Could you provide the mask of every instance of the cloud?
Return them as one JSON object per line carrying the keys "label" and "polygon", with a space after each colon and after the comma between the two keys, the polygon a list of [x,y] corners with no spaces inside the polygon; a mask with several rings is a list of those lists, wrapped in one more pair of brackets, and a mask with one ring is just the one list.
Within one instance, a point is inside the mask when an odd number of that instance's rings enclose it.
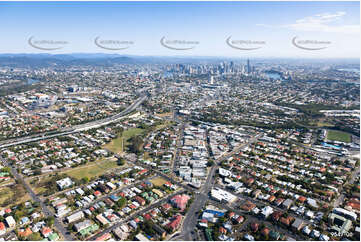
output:
{"label": "cloud", "polygon": [[296,31],[317,32],[337,33],[352,34],[360,34],[360,25],[352,25],[339,24],[340,20],[346,15],[346,12],[337,12],[335,13],[322,13],[296,20],[295,23],[289,24],[280,25],[258,24],[255,25],[259,26],[268,27],[285,28]]}

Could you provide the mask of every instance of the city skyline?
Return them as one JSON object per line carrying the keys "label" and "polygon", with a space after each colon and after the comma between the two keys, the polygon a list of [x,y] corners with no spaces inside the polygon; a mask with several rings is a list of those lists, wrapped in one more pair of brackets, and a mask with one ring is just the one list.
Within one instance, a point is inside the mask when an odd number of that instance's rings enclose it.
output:
{"label": "city skyline", "polygon": [[0,20],[2,24],[0,43],[0,241],[356,241],[360,241],[360,58],[359,2],[4,2],[0,2]]}

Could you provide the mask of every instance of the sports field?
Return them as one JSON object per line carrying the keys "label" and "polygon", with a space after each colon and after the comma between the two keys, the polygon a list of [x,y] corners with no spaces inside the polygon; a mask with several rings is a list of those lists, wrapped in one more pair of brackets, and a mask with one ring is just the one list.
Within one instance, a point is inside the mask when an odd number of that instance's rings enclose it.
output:
{"label": "sports field", "polygon": [[348,143],[352,142],[351,141],[351,135],[348,133],[347,133],[340,131],[332,130],[328,130],[327,135],[327,139],[333,141],[338,141]]}

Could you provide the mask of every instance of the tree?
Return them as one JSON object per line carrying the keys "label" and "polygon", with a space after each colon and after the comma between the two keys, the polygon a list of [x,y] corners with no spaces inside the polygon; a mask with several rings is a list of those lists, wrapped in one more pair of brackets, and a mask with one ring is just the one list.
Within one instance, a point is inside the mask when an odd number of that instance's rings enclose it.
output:
{"label": "tree", "polygon": [[145,220],[142,224],[141,226],[144,232],[149,235],[153,236],[155,233],[154,229],[153,231],[153,226],[154,226],[153,222],[149,221],[150,220]]}
{"label": "tree", "polygon": [[117,163],[119,166],[123,166],[125,164],[125,160],[124,159],[120,157],[119,159],[118,157]]}
{"label": "tree", "polygon": [[46,222],[49,227],[53,226],[55,219],[54,217],[50,216],[46,218]]}
{"label": "tree", "polygon": [[142,140],[141,136],[136,136],[129,139],[130,144],[128,146],[129,150],[133,153],[137,154],[141,154],[140,153],[142,150],[143,142],[143,138]]}
{"label": "tree", "polygon": [[207,162],[207,166],[210,167],[214,165],[214,161],[212,160],[210,160]]}
{"label": "tree", "polygon": [[116,202],[116,203],[119,207],[121,209],[122,208],[127,204],[127,200],[123,197]]}
{"label": "tree", "polygon": [[88,183],[90,179],[87,177],[83,177],[81,180],[81,181],[83,184],[87,184]]}
{"label": "tree", "polygon": [[40,175],[41,175],[41,171],[38,167],[36,170],[35,168],[34,174],[35,176]]}

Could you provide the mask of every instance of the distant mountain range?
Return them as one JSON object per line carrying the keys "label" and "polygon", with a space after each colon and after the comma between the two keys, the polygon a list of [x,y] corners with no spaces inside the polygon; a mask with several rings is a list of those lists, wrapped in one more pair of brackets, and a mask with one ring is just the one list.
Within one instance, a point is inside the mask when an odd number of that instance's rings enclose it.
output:
{"label": "distant mountain range", "polygon": [[60,67],[77,66],[75,65],[84,66],[111,66],[115,64],[150,64],[181,63],[196,63],[220,61],[225,59],[218,58],[196,57],[168,57],[146,56],[128,56],[116,54],[90,53],[76,53],[72,54],[0,54],[0,66],[17,67],[48,67],[55,66]]}
{"label": "distant mountain range", "polygon": [[[82,53],[60,54],[50,54],[46,53],[42,54],[25,54],[0,54],[0,66],[5,66],[13,68],[29,67],[33,68],[48,67],[58,67],[58,68],[74,66],[101,66],[108,67],[117,64],[172,64],[179,63],[186,64],[217,63],[224,61],[233,61],[246,63],[246,57],[239,58],[221,57],[208,57],[196,56],[192,57],[184,56],[139,56],[114,54],[96,53]],[[252,58],[252,61],[267,63],[276,62],[287,62],[292,61],[300,63],[302,60],[298,59],[272,58]],[[358,64],[360,59],[329,59],[327,63],[334,64]],[[325,60],[308,59],[303,63],[314,63],[318,62],[325,63]]]}

